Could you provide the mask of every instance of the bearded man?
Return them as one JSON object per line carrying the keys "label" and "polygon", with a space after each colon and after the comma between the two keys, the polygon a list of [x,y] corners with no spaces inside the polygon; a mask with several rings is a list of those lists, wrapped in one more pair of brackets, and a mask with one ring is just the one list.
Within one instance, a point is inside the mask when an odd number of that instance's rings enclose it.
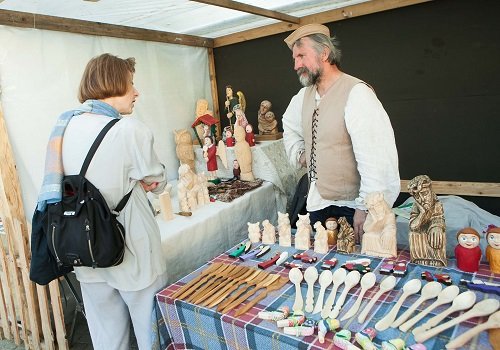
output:
{"label": "bearded man", "polygon": [[324,223],[327,218],[332,217],[338,218],[345,216],[354,229],[356,241],[360,241],[367,213],[364,201],[367,194],[373,192],[382,192],[387,203],[391,208],[399,193],[400,187],[397,152],[393,130],[388,116],[381,103],[370,86],[361,80],[340,71],[340,50],[336,38],[330,38],[330,32],[327,26],[316,24],[309,24],[299,28],[286,38],[285,42],[292,51],[294,66],[303,87],[292,99],[283,117],[284,137],[285,148],[291,163],[297,166],[307,167],[309,179],[309,189],[306,206],[312,222],[320,221]]}

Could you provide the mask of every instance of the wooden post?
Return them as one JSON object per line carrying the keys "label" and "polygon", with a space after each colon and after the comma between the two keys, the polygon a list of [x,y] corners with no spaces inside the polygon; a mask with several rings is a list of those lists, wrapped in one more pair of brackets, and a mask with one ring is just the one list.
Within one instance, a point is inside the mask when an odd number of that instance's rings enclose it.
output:
{"label": "wooden post", "polygon": [[209,73],[211,88],[213,108],[213,116],[219,119],[219,123],[217,127],[218,128],[217,135],[222,139],[223,136],[221,132],[221,119],[218,101],[217,83],[216,78],[215,66],[214,57],[214,53],[212,48],[207,48],[208,55]]}

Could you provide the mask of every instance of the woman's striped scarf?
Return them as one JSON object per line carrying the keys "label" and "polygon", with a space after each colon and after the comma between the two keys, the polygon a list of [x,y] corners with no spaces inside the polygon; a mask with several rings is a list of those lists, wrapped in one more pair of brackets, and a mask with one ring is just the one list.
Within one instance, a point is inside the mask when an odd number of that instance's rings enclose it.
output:
{"label": "woman's striped scarf", "polygon": [[62,180],[64,175],[64,171],[62,161],[62,148],[64,132],[72,117],[78,115],[85,113],[89,113],[108,116],[112,118],[120,118],[119,112],[110,105],[104,102],[97,100],[87,100],[81,106],[74,110],[68,111],[62,114],[58,119],[51,133],[48,144],[46,153],[44,177],[42,185],[38,199],[37,210],[44,211],[47,204],[60,202],[62,198]]}

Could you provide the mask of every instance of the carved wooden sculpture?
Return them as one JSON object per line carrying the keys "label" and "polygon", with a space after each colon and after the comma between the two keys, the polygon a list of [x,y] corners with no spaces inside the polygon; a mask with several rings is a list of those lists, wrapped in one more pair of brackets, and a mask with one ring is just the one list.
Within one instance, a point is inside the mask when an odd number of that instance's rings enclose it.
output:
{"label": "carved wooden sculpture", "polygon": [[304,215],[298,214],[298,220],[296,224],[297,230],[295,236],[295,248],[299,250],[308,250],[310,247],[311,228],[310,224],[309,213]]}
{"label": "carved wooden sculpture", "polygon": [[278,224],[279,244],[280,246],[289,247],[291,246],[291,226],[288,213],[282,213],[278,211]]}
{"label": "carved wooden sculpture", "polygon": [[338,230],[338,225],[337,220],[335,217],[331,217],[327,219],[326,218],[325,225],[327,231],[328,239],[328,244],[331,245],[335,245],[337,244]]}
{"label": "carved wooden sculpture", "polygon": [[490,269],[493,273],[500,274],[500,227],[491,226],[487,229],[486,236],[488,245],[486,249],[486,258],[490,265]]}
{"label": "carved wooden sculpture", "polygon": [[374,192],[367,195],[365,199],[365,205],[368,210],[368,214],[363,227],[364,233],[362,237],[361,253],[364,254],[381,257],[397,257],[396,222],[395,216],[391,209],[386,202],[382,192]]}
{"label": "carved wooden sculpture", "polygon": [[322,254],[326,254],[328,251],[328,237],[326,229],[323,226],[320,221],[317,221],[314,225],[314,227],[316,231],[314,243],[314,251],[317,253]]}
{"label": "carved wooden sculpture", "polygon": [[251,181],[255,180],[252,170],[252,152],[250,147],[248,143],[245,139],[246,134],[244,128],[236,126],[234,131],[234,135],[236,140],[236,144],[234,148],[236,158],[240,166],[240,179],[243,181]]}
{"label": "carved wooden sculpture", "polygon": [[182,129],[180,130],[174,130],[175,139],[176,147],[176,154],[179,160],[180,164],[187,164],[194,173],[195,171],[195,165],[194,160],[195,158],[193,146],[193,141],[190,132],[186,129]]}
{"label": "carved wooden sculpture", "polygon": [[350,226],[345,217],[340,217],[338,220],[340,227],[338,235],[337,244],[337,251],[349,254],[355,252],[355,237],[353,228]]}
{"label": "carved wooden sculpture", "polygon": [[197,206],[197,194],[198,190],[197,181],[197,177],[187,164],[182,164],[179,168],[178,172],[179,176],[178,187],[178,192],[179,206],[181,211],[187,212],[195,210]]}
{"label": "carved wooden sculpture", "polygon": [[274,114],[271,110],[272,105],[270,101],[265,100],[261,102],[258,114],[258,130],[261,135],[272,135],[278,133],[278,124]]}
{"label": "carved wooden sculpture", "polygon": [[247,223],[248,227],[248,236],[249,240],[253,243],[257,243],[260,242],[261,237],[260,228],[260,222],[252,223],[249,222]]}
{"label": "carved wooden sculpture", "polygon": [[275,228],[267,219],[262,222],[263,229],[262,238],[262,243],[265,244],[274,244],[276,240],[276,235]]}
{"label": "carved wooden sculpture", "polygon": [[446,230],[443,206],[432,189],[432,183],[430,178],[426,175],[419,175],[410,181],[408,185],[409,192],[415,199],[410,216],[409,225],[409,239],[411,262],[431,266],[447,266],[446,249]]}
{"label": "carved wooden sculpture", "polygon": [[210,202],[210,200],[208,188],[208,183],[206,174],[203,172],[199,174],[198,173],[197,178],[198,193],[197,196],[198,206],[211,203]]}

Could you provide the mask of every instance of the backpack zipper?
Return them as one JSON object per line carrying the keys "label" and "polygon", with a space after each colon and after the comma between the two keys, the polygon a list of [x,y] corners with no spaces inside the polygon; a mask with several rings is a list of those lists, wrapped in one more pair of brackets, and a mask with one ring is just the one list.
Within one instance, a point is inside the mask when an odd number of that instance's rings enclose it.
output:
{"label": "backpack zipper", "polygon": [[54,252],[58,266],[62,266],[63,265],[61,261],[58,256],[55,244],[55,231],[56,227],[53,223],[52,225],[52,244]]}
{"label": "backpack zipper", "polygon": [[[121,261],[123,260],[125,248],[122,251],[122,252],[119,257],[118,257],[116,261],[118,261],[112,266],[116,266],[120,264],[120,260]],[[125,244],[125,238],[123,233],[121,229],[119,224],[117,222],[116,224],[117,228],[120,233],[120,234],[122,238],[123,243],[124,241],[124,246]]]}
{"label": "backpack zipper", "polygon": [[97,264],[94,258],[93,251],[91,246],[90,231],[90,224],[87,218],[85,221],[85,228],[87,237],[89,253],[90,253],[92,261],[92,267],[95,268],[97,267]]}

